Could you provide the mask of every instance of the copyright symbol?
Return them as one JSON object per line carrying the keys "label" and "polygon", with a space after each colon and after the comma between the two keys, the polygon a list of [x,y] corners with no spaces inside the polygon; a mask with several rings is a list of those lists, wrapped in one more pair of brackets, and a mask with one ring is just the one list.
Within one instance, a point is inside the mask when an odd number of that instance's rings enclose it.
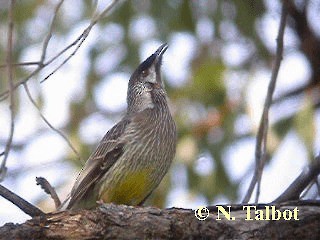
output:
{"label": "copyright symbol", "polygon": [[198,207],[195,211],[195,215],[197,219],[202,221],[208,218],[209,214],[209,209],[205,207]]}

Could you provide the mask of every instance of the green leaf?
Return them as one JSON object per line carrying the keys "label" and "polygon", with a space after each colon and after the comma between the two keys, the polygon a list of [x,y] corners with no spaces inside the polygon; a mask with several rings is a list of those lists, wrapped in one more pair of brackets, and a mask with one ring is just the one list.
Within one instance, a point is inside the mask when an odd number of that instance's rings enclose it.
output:
{"label": "green leaf", "polygon": [[226,93],[226,89],[223,80],[223,74],[226,67],[219,61],[209,60],[198,66],[194,72],[194,76],[192,84],[187,91],[191,98],[201,102],[208,106],[217,106],[222,105],[225,101]]}
{"label": "green leaf", "polygon": [[290,117],[279,120],[278,122],[274,124],[273,129],[278,136],[280,138],[284,138],[285,135],[292,129],[292,125],[294,121],[292,116],[290,116]]}
{"label": "green leaf", "polygon": [[315,135],[315,126],[314,115],[314,111],[311,99],[309,98],[305,98],[305,100],[303,103],[302,109],[299,111],[294,119],[294,126],[297,133],[301,139],[304,143],[309,153],[313,152],[313,146]]}

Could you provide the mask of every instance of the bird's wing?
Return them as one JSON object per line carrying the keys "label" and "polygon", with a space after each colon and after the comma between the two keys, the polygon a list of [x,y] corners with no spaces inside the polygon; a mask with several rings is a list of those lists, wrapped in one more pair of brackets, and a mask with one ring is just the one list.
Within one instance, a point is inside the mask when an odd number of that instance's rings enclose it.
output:
{"label": "bird's wing", "polygon": [[96,149],[92,154],[79,174],[71,192],[70,196],[70,200],[67,207],[68,209],[72,208],[74,204],[80,201],[86,193],[94,188],[95,184],[110,168],[119,158],[122,155],[124,143],[119,140],[120,136],[125,132],[126,127],[131,121],[127,119],[123,119],[111,129],[108,131],[101,141]]}

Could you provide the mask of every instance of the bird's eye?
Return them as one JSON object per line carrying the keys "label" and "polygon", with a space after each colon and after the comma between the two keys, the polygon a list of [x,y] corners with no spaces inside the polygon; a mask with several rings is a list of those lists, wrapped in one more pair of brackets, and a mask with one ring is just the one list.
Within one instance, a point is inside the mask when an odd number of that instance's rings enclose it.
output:
{"label": "bird's eye", "polygon": [[143,70],[142,72],[142,76],[145,77],[147,76],[149,72],[147,71],[149,70]]}

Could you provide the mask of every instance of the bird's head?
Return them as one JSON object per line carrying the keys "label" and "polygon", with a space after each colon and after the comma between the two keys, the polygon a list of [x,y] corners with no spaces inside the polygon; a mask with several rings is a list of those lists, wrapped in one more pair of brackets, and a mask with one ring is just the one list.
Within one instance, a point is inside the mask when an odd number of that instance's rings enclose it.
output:
{"label": "bird's head", "polygon": [[141,63],[132,75],[129,81],[127,94],[128,112],[137,112],[142,111],[148,108],[153,108],[155,105],[155,98],[161,96],[165,99],[166,95],[164,88],[164,85],[161,79],[160,68],[161,68],[162,56],[169,46],[167,44],[163,44],[150,56],[143,62]]}

